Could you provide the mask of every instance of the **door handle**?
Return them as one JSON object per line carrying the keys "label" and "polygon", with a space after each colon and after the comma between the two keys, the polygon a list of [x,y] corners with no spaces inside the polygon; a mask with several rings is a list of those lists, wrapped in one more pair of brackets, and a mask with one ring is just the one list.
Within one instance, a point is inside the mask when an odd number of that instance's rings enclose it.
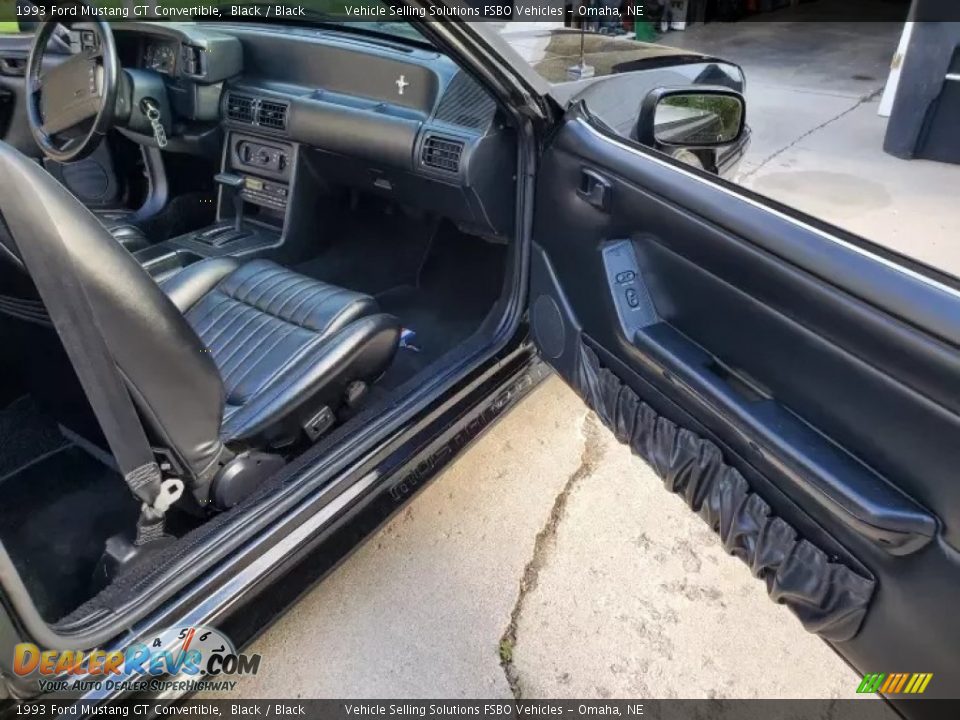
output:
{"label": "door handle", "polygon": [[612,187],[609,181],[598,173],[584,167],[581,171],[580,183],[577,192],[580,197],[590,204],[605,212],[609,212]]}

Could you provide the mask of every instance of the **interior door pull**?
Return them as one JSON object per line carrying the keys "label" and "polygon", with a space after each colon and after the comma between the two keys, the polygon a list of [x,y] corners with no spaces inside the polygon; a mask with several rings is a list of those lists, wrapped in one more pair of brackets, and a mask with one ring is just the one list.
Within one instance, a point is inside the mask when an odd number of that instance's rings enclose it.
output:
{"label": "interior door pull", "polygon": [[581,172],[580,184],[577,190],[578,195],[592,205],[605,212],[609,212],[612,189],[611,183],[601,175],[594,171],[584,168]]}

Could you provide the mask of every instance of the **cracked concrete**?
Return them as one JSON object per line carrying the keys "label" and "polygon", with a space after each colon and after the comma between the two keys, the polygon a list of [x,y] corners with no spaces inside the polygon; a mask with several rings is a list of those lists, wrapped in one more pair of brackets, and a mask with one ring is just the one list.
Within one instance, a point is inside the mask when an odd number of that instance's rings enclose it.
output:
{"label": "cracked concrete", "polygon": [[258,676],[243,679],[234,697],[470,698],[613,697],[850,696],[858,683],[852,672],[824,643],[806,633],[786,609],[770,602],[763,587],[738,560],[724,555],[713,532],[676,497],[665,491],[651,470],[616,441],[563,383],[553,376],[521,403],[369,541],[251,646],[265,658]]}
{"label": "cracked concrete", "polygon": [[824,642],[804,631],[788,610],[769,601],[764,583],[754,578],[741,561],[724,553],[711,529],[686,507],[682,499],[665,491],[658,476],[606,433],[599,445],[604,461],[571,489],[549,558],[540,569],[537,584],[527,592],[517,624],[512,666],[526,698],[545,697],[686,697],[851,697],[857,678]]}
{"label": "cracked concrete", "polygon": [[882,93],[882,88],[878,88],[869,94],[862,97],[841,112],[818,125],[806,131],[759,162],[750,166],[748,170],[740,172],[738,181],[746,185],[749,178],[757,173],[774,160],[801,143],[807,138],[820,131],[854,111],[862,105],[878,98]]}
{"label": "cracked concrete", "polygon": [[235,695],[247,698],[375,697],[511,698],[511,690],[499,662],[498,643],[515,605],[519,580],[535,551],[535,537],[549,522],[556,498],[583,463],[585,406],[554,378],[544,388],[529,396],[342,565],[253,644],[252,651],[264,655],[259,675],[244,679]]}
{"label": "cracked concrete", "polygon": [[817,217],[826,219],[856,234],[960,277],[960,215],[954,208],[956,189],[960,184],[960,166],[919,160],[906,161],[884,154],[882,148],[885,120],[877,115],[879,99],[875,97],[858,104],[823,128],[802,138],[753,171],[746,167],[740,180],[745,186]]}
{"label": "cracked concrete", "polygon": [[594,414],[585,416],[583,427],[583,447],[580,464],[571,475],[555,499],[547,522],[537,535],[532,556],[524,569],[516,601],[510,615],[510,621],[500,640],[500,656],[505,675],[515,698],[520,700],[523,696],[519,674],[513,661],[513,654],[517,641],[517,627],[522,615],[527,595],[537,588],[539,577],[555,544],[558,527],[564,516],[570,495],[580,482],[594,473],[604,456],[604,435],[606,431]]}

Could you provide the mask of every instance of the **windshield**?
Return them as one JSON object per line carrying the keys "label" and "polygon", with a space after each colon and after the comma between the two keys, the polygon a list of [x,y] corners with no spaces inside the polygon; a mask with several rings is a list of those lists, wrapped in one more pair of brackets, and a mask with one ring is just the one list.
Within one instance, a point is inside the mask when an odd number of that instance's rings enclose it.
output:
{"label": "windshield", "polygon": [[[276,2],[265,2],[261,0],[214,0],[228,18],[259,22],[333,25],[346,29],[355,29],[424,43],[424,38],[405,18],[415,19],[415,16],[407,16],[405,8],[397,8],[382,0],[280,0]],[[194,0],[160,0],[169,4],[180,2],[185,5]]]}
{"label": "windshield", "polygon": [[[588,78],[665,68],[680,68],[687,64],[703,63],[704,57],[696,53],[648,41],[638,32],[628,33],[622,29],[616,34],[598,32],[585,23],[579,28],[567,27],[561,22],[553,23],[541,22],[537,23],[505,23],[497,30],[500,36],[536,73],[552,84],[564,83]],[[692,69],[678,71],[687,74],[699,72]]]}
{"label": "windshield", "polygon": [[[378,0],[276,0],[269,2],[262,0],[153,0],[149,4],[139,0],[87,0],[87,4],[96,8],[104,20],[121,22],[126,20],[167,21],[206,23],[224,21],[239,21],[267,24],[311,25],[340,28],[395,38],[399,40],[426,43],[425,39],[408,20],[417,19],[408,8],[391,6],[389,2]],[[0,0],[0,33],[31,31],[40,17],[40,4],[27,0]],[[63,14],[64,20],[73,18]]]}

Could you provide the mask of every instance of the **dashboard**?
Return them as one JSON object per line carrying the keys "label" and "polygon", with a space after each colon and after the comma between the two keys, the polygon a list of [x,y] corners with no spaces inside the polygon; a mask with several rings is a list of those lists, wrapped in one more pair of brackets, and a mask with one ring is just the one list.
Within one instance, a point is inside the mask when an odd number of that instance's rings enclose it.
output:
{"label": "dashboard", "polygon": [[117,47],[123,69],[162,77],[173,118],[169,148],[178,152],[211,151],[189,146],[194,137],[208,138],[215,130],[226,169],[241,170],[255,178],[292,183],[295,168],[284,168],[285,163],[305,163],[325,180],[375,193],[427,209],[468,225],[481,234],[502,235],[512,223],[516,139],[492,97],[445,55],[424,45],[322,28],[287,25],[126,22],[115,27]]}

